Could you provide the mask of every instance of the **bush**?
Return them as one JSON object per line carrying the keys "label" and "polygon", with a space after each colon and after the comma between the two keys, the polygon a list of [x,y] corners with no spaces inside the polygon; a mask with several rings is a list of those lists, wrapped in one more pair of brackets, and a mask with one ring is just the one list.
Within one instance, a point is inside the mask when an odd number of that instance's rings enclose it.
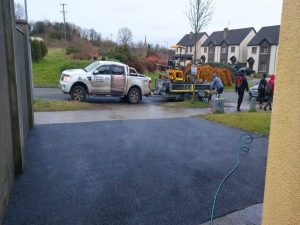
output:
{"label": "bush", "polygon": [[74,46],[73,45],[66,48],[66,54],[69,55],[73,53],[78,53],[82,50],[79,48],[80,47]]}
{"label": "bush", "polygon": [[48,52],[48,50],[44,41],[34,40],[30,40],[31,50],[32,61],[34,62],[38,62],[44,59]]}
{"label": "bush", "polygon": [[138,71],[136,72],[143,73],[144,73],[146,68],[145,64],[146,64],[143,60],[137,57],[134,57],[129,61],[125,63],[127,64],[131,67],[135,68]]}
{"label": "bush", "polygon": [[153,72],[156,71],[156,63],[150,60],[146,60],[146,67],[149,72]]}

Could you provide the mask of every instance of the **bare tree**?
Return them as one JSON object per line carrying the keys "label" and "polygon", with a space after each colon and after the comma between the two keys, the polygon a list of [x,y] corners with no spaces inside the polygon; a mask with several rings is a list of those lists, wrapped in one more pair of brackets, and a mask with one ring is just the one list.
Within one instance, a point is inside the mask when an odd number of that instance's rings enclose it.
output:
{"label": "bare tree", "polygon": [[123,45],[127,45],[130,41],[131,43],[132,37],[132,33],[130,29],[126,27],[119,29],[118,32],[118,39]]}
{"label": "bare tree", "polygon": [[24,5],[22,5],[19,3],[15,3],[15,15],[16,19],[25,19],[25,10],[23,6]]}
{"label": "bare tree", "polygon": [[196,49],[197,43],[196,44],[197,40],[199,34],[201,30],[207,26],[210,22],[212,18],[212,16],[214,12],[214,0],[189,0],[189,4],[187,8],[185,13],[190,23],[190,25],[194,33],[195,46],[194,51],[194,62],[196,61],[197,53],[197,47]]}

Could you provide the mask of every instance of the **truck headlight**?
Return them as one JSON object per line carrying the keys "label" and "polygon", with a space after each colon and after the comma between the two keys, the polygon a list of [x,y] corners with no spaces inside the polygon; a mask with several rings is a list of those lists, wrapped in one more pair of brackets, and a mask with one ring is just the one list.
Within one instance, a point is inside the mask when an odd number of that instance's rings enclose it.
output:
{"label": "truck headlight", "polygon": [[63,75],[62,81],[67,81],[65,82],[69,81],[70,77],[69,75]]}

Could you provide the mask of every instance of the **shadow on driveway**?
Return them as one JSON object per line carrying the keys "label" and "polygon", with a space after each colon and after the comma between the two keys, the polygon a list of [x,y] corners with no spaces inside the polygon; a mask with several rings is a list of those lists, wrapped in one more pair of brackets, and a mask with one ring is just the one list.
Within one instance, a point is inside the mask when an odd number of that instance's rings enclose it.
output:
{"label": "shadow on driveway", "polygon": [[[4,224],[9,225],[33,224],[54,225],[67,224],[138,225],[197,225],[209,220],[210,210],[213,195],[220,181],[228,170],[234,165],[236,148],[242,131],[194,118],[173,119],[117,121],[85,123],[46,125],[37,125],[30,134],[26,150],[26,159],[25,174],[15,180]],[[259,139],[254,142],[250,153],[241,153],[241,164],[240,168],[223,187],[218,200],[216,216],[220,216],[262,202],[263,198],[268,139]]]}

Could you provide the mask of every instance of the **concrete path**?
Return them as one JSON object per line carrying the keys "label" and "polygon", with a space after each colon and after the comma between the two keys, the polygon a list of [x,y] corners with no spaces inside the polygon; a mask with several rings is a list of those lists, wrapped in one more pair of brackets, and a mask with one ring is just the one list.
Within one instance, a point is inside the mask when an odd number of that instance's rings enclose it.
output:
{"label": "concrete path", "polygon": [[[195,118],[183,118],[179,119],[169,119],[114,121],[69,124],[37,125],[30,134],[26,148],[26,157],[25,172],[23,176],[16,178],[12,192],[4,224],[8,225],[39,224],[60,225],[95,224],[110,225],[114,224],[135,225],[198,225],[209,220],[212,197],[220,181],[227,171],[231,169],[235,162],[236,148],[242,131]],[[241,153],[241,166],[224,186],[220,193],[216,209],[217,217],[261,203],[263,199],[268,140],[264,138],[255,140],[249,153]],[[236,222],[232,225],[242,225]]]}

